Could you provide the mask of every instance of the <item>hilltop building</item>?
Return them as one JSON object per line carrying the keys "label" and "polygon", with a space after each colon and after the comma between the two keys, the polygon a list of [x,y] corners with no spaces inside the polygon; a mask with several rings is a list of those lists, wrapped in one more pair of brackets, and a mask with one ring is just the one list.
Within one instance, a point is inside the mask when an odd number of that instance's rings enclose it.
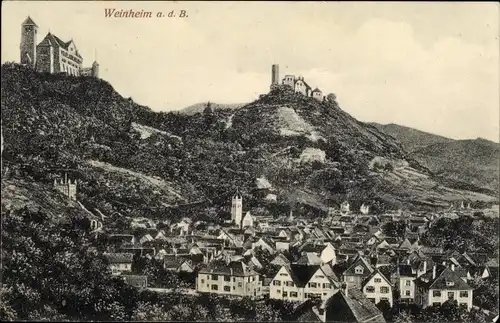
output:
{"label": "hilltop building", "polygon": [[38,25],[28,16],[22,24],[21,29],[20,62],[23,65],[30,66],[38,72],[59,73],[64,73],[75,76],[84,75],[89,75],[98,78],[99,68],[98,62],[93,62],[92,67],[84,69],[82,66],[83,60],[73,40],[65,42],[55,35],[50,32],[45,36],[41,42],[37,45],[38,31]]}
{"label": "hilltop building", "polygon": [[[325,100],[322,91],[317,88],[313,89],[305,80],[302,76],[289,75],[285,75],[285,77],[281,81],[281,85],[286,85],[292,88],[296,93],[300,93],[305,96],[312,97],[320,101]],[[272,64],[272,74],[271,91],[275,88],[280,85],[279,70],[279,64]]]}
{"label": "hilltop building", "polygon": [[75,181],[73,183],[70,178],[68,181],[67,174],[65,174],[65,178],[58,181],[54,178],[54,188],[62,193],[66,196],[71,200],[76,200],[77,186],[77,180],[73,180]]}

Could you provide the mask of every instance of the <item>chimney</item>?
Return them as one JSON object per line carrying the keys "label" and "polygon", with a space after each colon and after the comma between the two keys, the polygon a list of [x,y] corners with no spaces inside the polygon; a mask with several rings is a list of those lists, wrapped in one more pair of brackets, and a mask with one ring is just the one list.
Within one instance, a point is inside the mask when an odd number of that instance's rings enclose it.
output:
{"label": "chimney", "polygon": [[424,266],[423,270],[425,274],[427,271],[427,262],[425,259],[424,264],[423,268]]}
{"label": "chimney", "polygon": [[64,184],[68,183],[67,177],[67,173],[65,173]]}
{"label": "chimney", "polygon": [[454,271],[455,271],[455,264],[452,263],[451,266],[451,270]]}
{"label": "chimney", "polygon": [[406,262],[408,266],[409,264],[410,266],[410,259],[408,258]]}
{"label": "chimney", "polygon": [[433,266],[432,279],[435,279],[436,277],[436,267],[438,266],[435,265]]}
{"label": "chimney", "polygon": [[343,290],[345,295],[348,297],[348,286],[347,282],[343,282],[341,286],[341,287]]}

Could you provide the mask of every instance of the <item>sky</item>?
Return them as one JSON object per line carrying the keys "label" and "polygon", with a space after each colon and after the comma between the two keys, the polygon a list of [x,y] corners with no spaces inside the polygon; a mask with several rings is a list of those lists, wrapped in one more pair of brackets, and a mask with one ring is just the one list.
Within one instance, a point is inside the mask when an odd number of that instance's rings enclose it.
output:
{"label": "sky", "polygon": [[[39,27],[39,43],[49,30],[65,41],[73,39],[87,67],[96,59],[100,65],[100,76],[112,84],[119,93],[156,111],[177,110],[199,102],[234,103],[250,102],[269,90],[272,64],[279,64],[281,77],[287,74],[302,75],[313,88],[318,87],[326,94],[335,92],[340,107],[358,120],[383,123],[394,123],[457,139],[474,139],[479,137],[499,142],[500,98],[499,63],[500,5],[495,2],[396,2],[390,3],[370,2],[123,2],[3,1],[2,6],[2,35],[1,60],[19,62],[21,24],[29,14]],[[153,11],[153,18],[105,18],[105,9]],[[173,10],[179,15],[180,9],[188,12],[185,18],[156,18],[156,12],[168,13]]]}

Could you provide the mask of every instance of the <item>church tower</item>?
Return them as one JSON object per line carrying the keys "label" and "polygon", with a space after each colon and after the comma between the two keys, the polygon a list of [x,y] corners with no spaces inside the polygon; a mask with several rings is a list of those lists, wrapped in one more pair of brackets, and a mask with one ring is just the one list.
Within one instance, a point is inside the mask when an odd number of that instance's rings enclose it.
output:
{"label": "church tower", "polygon": [[34,23],[32,19],[28,16],[22,24],[21,29],[21,34],[20,57],[20,64],[25,65],[35,68],[36,64],[36,56],[37,34],[38,26]]}
{"label": "church tower", "polygon": [[238,189],[235,194],[234,194],[232,198],[231,211],[231,219],[235,224],[239,226],[241,225],[242,217],[242,196],[239,191]]}

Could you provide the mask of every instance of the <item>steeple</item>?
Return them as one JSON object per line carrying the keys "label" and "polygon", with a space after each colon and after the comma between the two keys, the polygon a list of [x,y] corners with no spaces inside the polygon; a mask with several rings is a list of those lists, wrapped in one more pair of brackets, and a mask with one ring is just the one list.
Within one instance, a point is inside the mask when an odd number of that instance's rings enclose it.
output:
{"label": "steeple", "polygon": [[24,21],[22,24],[24,26],[33,26],[38,27],[35,22],[34,22],[30,16],[28,16]]}

